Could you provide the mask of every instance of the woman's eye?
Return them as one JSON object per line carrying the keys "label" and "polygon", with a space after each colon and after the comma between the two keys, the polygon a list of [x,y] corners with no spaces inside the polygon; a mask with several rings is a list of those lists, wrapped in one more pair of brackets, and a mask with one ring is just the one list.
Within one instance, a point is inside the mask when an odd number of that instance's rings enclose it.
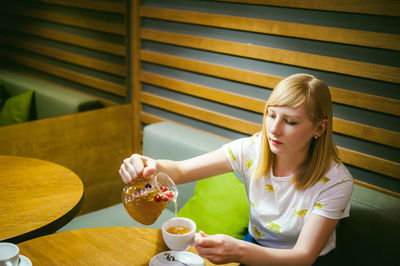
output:
{"label": "woman's eye", "polygon": [[296,122],[286,120],[285,122],[290,125],[295,125],[298,123]]}
{"label": "woman's eye", "polygon": [[275,118],[275,114],[269,113],[266,115],[271,118]]}

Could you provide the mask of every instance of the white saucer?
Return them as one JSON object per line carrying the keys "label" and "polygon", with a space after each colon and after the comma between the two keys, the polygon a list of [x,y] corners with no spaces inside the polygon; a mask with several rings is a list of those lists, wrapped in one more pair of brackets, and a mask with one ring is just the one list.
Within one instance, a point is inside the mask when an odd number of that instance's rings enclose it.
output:
{"label": "white saucer", "polygon": [[32,261],[31,263],[30,259],[23,255],[20,255],[20,261],[18,265],[19,266],[32,266]]}
{"label": "white saucer", "polygon": [[182,264],[178,262],[169,261],[165,258],[164,253],[171,253],[175,258],[175,259],[180,261],[190,266],[204,266],[205,264],[203,259],[199,256],[193,253],[185,251],[167,251],[158,254],[152,258],[149,264],[149,266],[154,266],[175,265],[179,265],[181,266]]}

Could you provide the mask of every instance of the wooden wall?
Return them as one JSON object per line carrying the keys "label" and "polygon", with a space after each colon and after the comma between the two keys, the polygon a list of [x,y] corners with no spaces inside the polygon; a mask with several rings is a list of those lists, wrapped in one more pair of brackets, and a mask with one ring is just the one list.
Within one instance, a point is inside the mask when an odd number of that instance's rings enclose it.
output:
{"label": "wooden wall", "polygon": [[[261,129],[263,107],[271,91],[280,80],[289,75],[300,72],[315,75],[329,84],[334,103],[334,139],[339,149],[341,159],[349,168],[358,183],[400,198],[400,86],[400,1],[363,1],[359,0],[305,1],[253,0],[246,1],[144,0],[132,0],[130,6],[131,27],[132,101],[135,116],[140,116],[141,124],[147,124],[165,120],[171,120],[233,139],[253,134]],[[140,151],[140,125],[138,120],[134,127],[135,150]]]}
{"label": "wooden wall", "polygon": [[75,172],[81,179],[84,185],[84,200],[81,210],[81,214],[107,207],[121,202],[121,194],[123,183],[118,173],[119,168],[123,160],[132,153],[131,122],[131,104],[126,104],[79,113],[7,126],[0,127],[0,155],[12,155],[37,158],[57,163]]}
{"label": "wooden wall", "polygon": [[130,101],[127,86],[127,27],[126,4],[125,0],[113,1],[82,1],[60,0],[15,1],[7,0],[2,2],[2,8],[0,12],[0,54],[1,62],[8,67],[12,64],[17,68],[54,81],[99,97],[105,104],[126,103]]}

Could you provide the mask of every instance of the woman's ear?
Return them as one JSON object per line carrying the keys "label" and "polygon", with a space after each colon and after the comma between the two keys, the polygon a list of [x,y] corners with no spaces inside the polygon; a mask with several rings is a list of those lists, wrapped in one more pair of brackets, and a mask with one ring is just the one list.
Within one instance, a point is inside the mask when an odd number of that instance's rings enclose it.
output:
{"label": "woman's ear", "polygon": [[327,119],[323,119],[322,121],[318,122],[315,134],[315,136],[319,137],[323,135],[323,134],[326,130],[327,126],[327,121],[328,123]]}

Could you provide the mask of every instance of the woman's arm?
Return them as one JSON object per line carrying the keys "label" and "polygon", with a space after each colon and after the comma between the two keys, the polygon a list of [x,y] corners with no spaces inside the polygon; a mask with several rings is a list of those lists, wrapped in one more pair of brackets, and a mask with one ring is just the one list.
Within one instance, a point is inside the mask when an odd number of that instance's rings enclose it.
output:
{"label": "woman's arm", "polygon": [[246,265],[311,265],[317,258],[337,224],[338,220],[329,219],[316,214],[311,214],[302,230],[294,248],[290,249],[278,249],[268,248],[240,240],[224,235],[217,235],[196,237],[196,248],[200,255],[217,264],[221,263],[236,262],[242,263]]}
{"label": "woman's arm", "polygon": [[176,184],[191,182],[200,179],[232,171],[232,168],[222,148],[221,148],[209,153],[208,153],[182,161],[160,160],[155,160],[151,158],[137,154],[134,154],[130,157],[124,160],[119,172],[124,182],[128,183],[137,178],[146,178],[157,172],[163,172],[169,175],[173,179]]}

